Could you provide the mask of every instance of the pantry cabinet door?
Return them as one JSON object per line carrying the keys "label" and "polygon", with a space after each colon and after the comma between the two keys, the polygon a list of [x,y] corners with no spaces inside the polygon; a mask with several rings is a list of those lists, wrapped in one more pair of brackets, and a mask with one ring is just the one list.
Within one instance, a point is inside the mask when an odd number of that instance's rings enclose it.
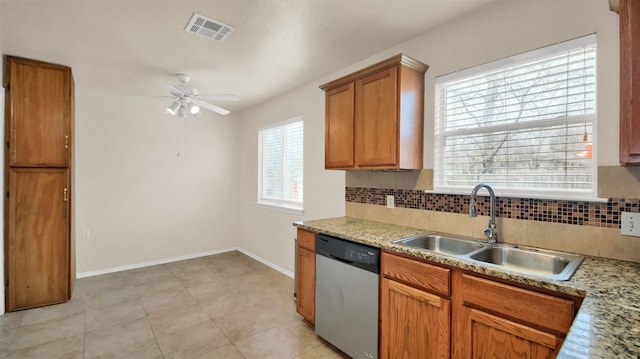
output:
{"label": "pantry cabinet door", "polygon": [[66,67],[19,58],[7,57],[8,84],[6,110],[8,123],[7,134],[8,166],[17,167],[68,167],[70,163],[70,151],[71,93],[71,70]]}
{"label": "pantry cabinet door", "polygon": [[68,299],[69,285],[70,251],[69,242],[69,178],[68,169],[12,168],[9,173],[7,224],[7,294],[7,310],[11,311],[64,302]]}

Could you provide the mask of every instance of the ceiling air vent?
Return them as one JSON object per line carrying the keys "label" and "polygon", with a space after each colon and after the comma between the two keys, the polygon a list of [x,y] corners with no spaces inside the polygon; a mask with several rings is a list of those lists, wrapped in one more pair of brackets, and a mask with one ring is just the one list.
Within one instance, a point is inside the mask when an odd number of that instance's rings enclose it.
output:
{"label": "ceiling air vent", "polygon": [[185,31],[209,38],[218,41],[223,41],[229,34],[235,30],[234,27],[215,20],[211,19],[199,14],[195,13],[194,14],[185,28]]}

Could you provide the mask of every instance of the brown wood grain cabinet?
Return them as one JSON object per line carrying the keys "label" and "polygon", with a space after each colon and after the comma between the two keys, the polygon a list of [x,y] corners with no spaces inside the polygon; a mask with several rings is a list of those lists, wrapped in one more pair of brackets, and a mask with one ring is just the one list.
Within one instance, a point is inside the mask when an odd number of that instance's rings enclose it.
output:
{"label": "brown wood grain cabinet", "polygon": [[640,0],[619,0],[620,30],[620,160],[621,164],[640,165]]}
{"label": "brown wood grain cabinet", "polygon": [[58,169],[48,168],[13,168],[9,169],[8,228],[9,250],[7,255],[9,287],[7,304],[11,310],[41,306],[66,301],[68,296],[69,260],[69,229],[68,196],[65,200],[65,190],[69,184],[68,170],[63,168]]}
{"label": "brown wood grain cabinet", "polygon": [[315,233],[299,229],[297,231],[296,260],[296,271],[295,275],[296,279],[296,310],[309,324],[315,324],[315,268],[316,264],[315,255]]}
{"label": "brown wood grain cabinet", "polygon": [[459,292],[461,304],[458,314],[458,334],[455,343],[459,358],[478,358],[493,357],[516,358],[555,358],[576,314],[577,305],[574,300],[559,297],[463,273],[455,273],[459,278],[460,287]]}
{"label": "brown wood grain cabinet", "polygon": [[355,87],[354,83],[350,83],[328,91],[326,92],[326,105],[325,109],[326,113],[325,138],[325,168],[352,168],[354,164],[354,119],[353,115],[354,111],[354,91]]}
{"label": "brown wood grain cabinet", "polygon": [[72,228],[73,224],[72,191],[73,169],[72,142],[74,85],[70,68],[63,66],[15,57],[7,56],[5,62],[6,113],[5,187],[7,191],[5,198],[6,307],[7,311],[17,310],[64,302],[71,297],[75,281],[75,246]]}
{"label": "brown wood grain cabinet", "polygon": [[393,57],[321,86],[326,93],[325,100],[325,169],[421,169],[423,164],[424,84],[424,74],[429,66],[402,54]]}
{"label": "brown wood grain cabinet", "polygon": [[441,295],[449,292],[449,270],[388,253],[383,251],[381,262],[382,272],[380,295],[380,358],[434,358],[438,359],[450,357],[450,315],[451,305],[450,300]]}
{"label": "brown wood grain cabinet", "polygon": [[579,305],[579,299],[531,289],[518,284],[481,277],[463,270],[383,251],[381,262],[380,325],[380,358],[452,358],[461,359],[484,358],[554,358],[568,332]]}

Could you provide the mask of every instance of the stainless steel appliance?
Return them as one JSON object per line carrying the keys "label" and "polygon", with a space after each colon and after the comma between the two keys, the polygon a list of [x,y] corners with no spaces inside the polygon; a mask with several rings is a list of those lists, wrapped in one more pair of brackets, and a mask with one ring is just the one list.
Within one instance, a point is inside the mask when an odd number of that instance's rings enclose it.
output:
{"label": "stainless steel appliance", "polygon": [[357,359],[361,358],[366,359],[378,358],[378,315],[379,293],[380,249],[321,234],[316,236],[316,301],[315,330],[317,334],[353,358]]}

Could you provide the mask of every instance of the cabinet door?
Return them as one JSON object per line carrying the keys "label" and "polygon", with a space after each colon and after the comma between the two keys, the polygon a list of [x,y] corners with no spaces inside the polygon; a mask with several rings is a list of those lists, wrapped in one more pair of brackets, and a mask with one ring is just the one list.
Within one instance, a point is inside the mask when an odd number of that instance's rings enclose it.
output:
{"label": "cabinet door", "polygon": [[551,334],[534,329],[478,310],[465,307],[465,338],[461,341],[466,347],[464,358],[482,359],[487,358],[537,359],[554,358],[561,343],[561,339]]}
{"label": "cabinet door", "polygon": [[380,318],[381,322],[380,341],[381,358],[432,358],[437,359],[450,357],[450,301],[406,285],[384,278],[381,282],[381,293]]}
{"label": "cabinet door", "polygon": [[326,102],[325,109],[326,113],[325,130],[325,168],[352,168],[354,165],[354,83],[349,84],[332,90],[326,93]]}
{"label": "cabinet door", "polygon": [[308,322],[315,325],[315,268],[316,264],[315,257],[315,253],[311,251],[298,246],[296,251],[297,261],[296,285],[297,289],[296,311]]}
{"label": "cabinet door", "polygon": [[71,70],[65,67],[17,58],[7,57],[8,66],[9,88],[7,92],[7,113],[8,125],[7,129],[8,153],[8,166],[18,166],[65,167],[69,165],[69,153],[71,104],[70,100],[71,92]]}
{"label": "cabinet door", "polygon": [[633,0],[620,0],[620,83],[621,87],[620,96],[620,162],[626,164],[640,164],[640,2]]}
{"label": "cabinet door", "polygon": [[68,169],[60,169],[18,168],[9,170],[7,225],[8,234],[7,243],[7,309],[8,311],[64,302],[67,298],[68,292],[69,266],[69,216]]}
{"label": "cabinet door", "polygon": [[395,67],[370,76],[356,82],[355,111],[355,159],[357,167],[396,167],[398,163],[398,98],[397,71]]}

